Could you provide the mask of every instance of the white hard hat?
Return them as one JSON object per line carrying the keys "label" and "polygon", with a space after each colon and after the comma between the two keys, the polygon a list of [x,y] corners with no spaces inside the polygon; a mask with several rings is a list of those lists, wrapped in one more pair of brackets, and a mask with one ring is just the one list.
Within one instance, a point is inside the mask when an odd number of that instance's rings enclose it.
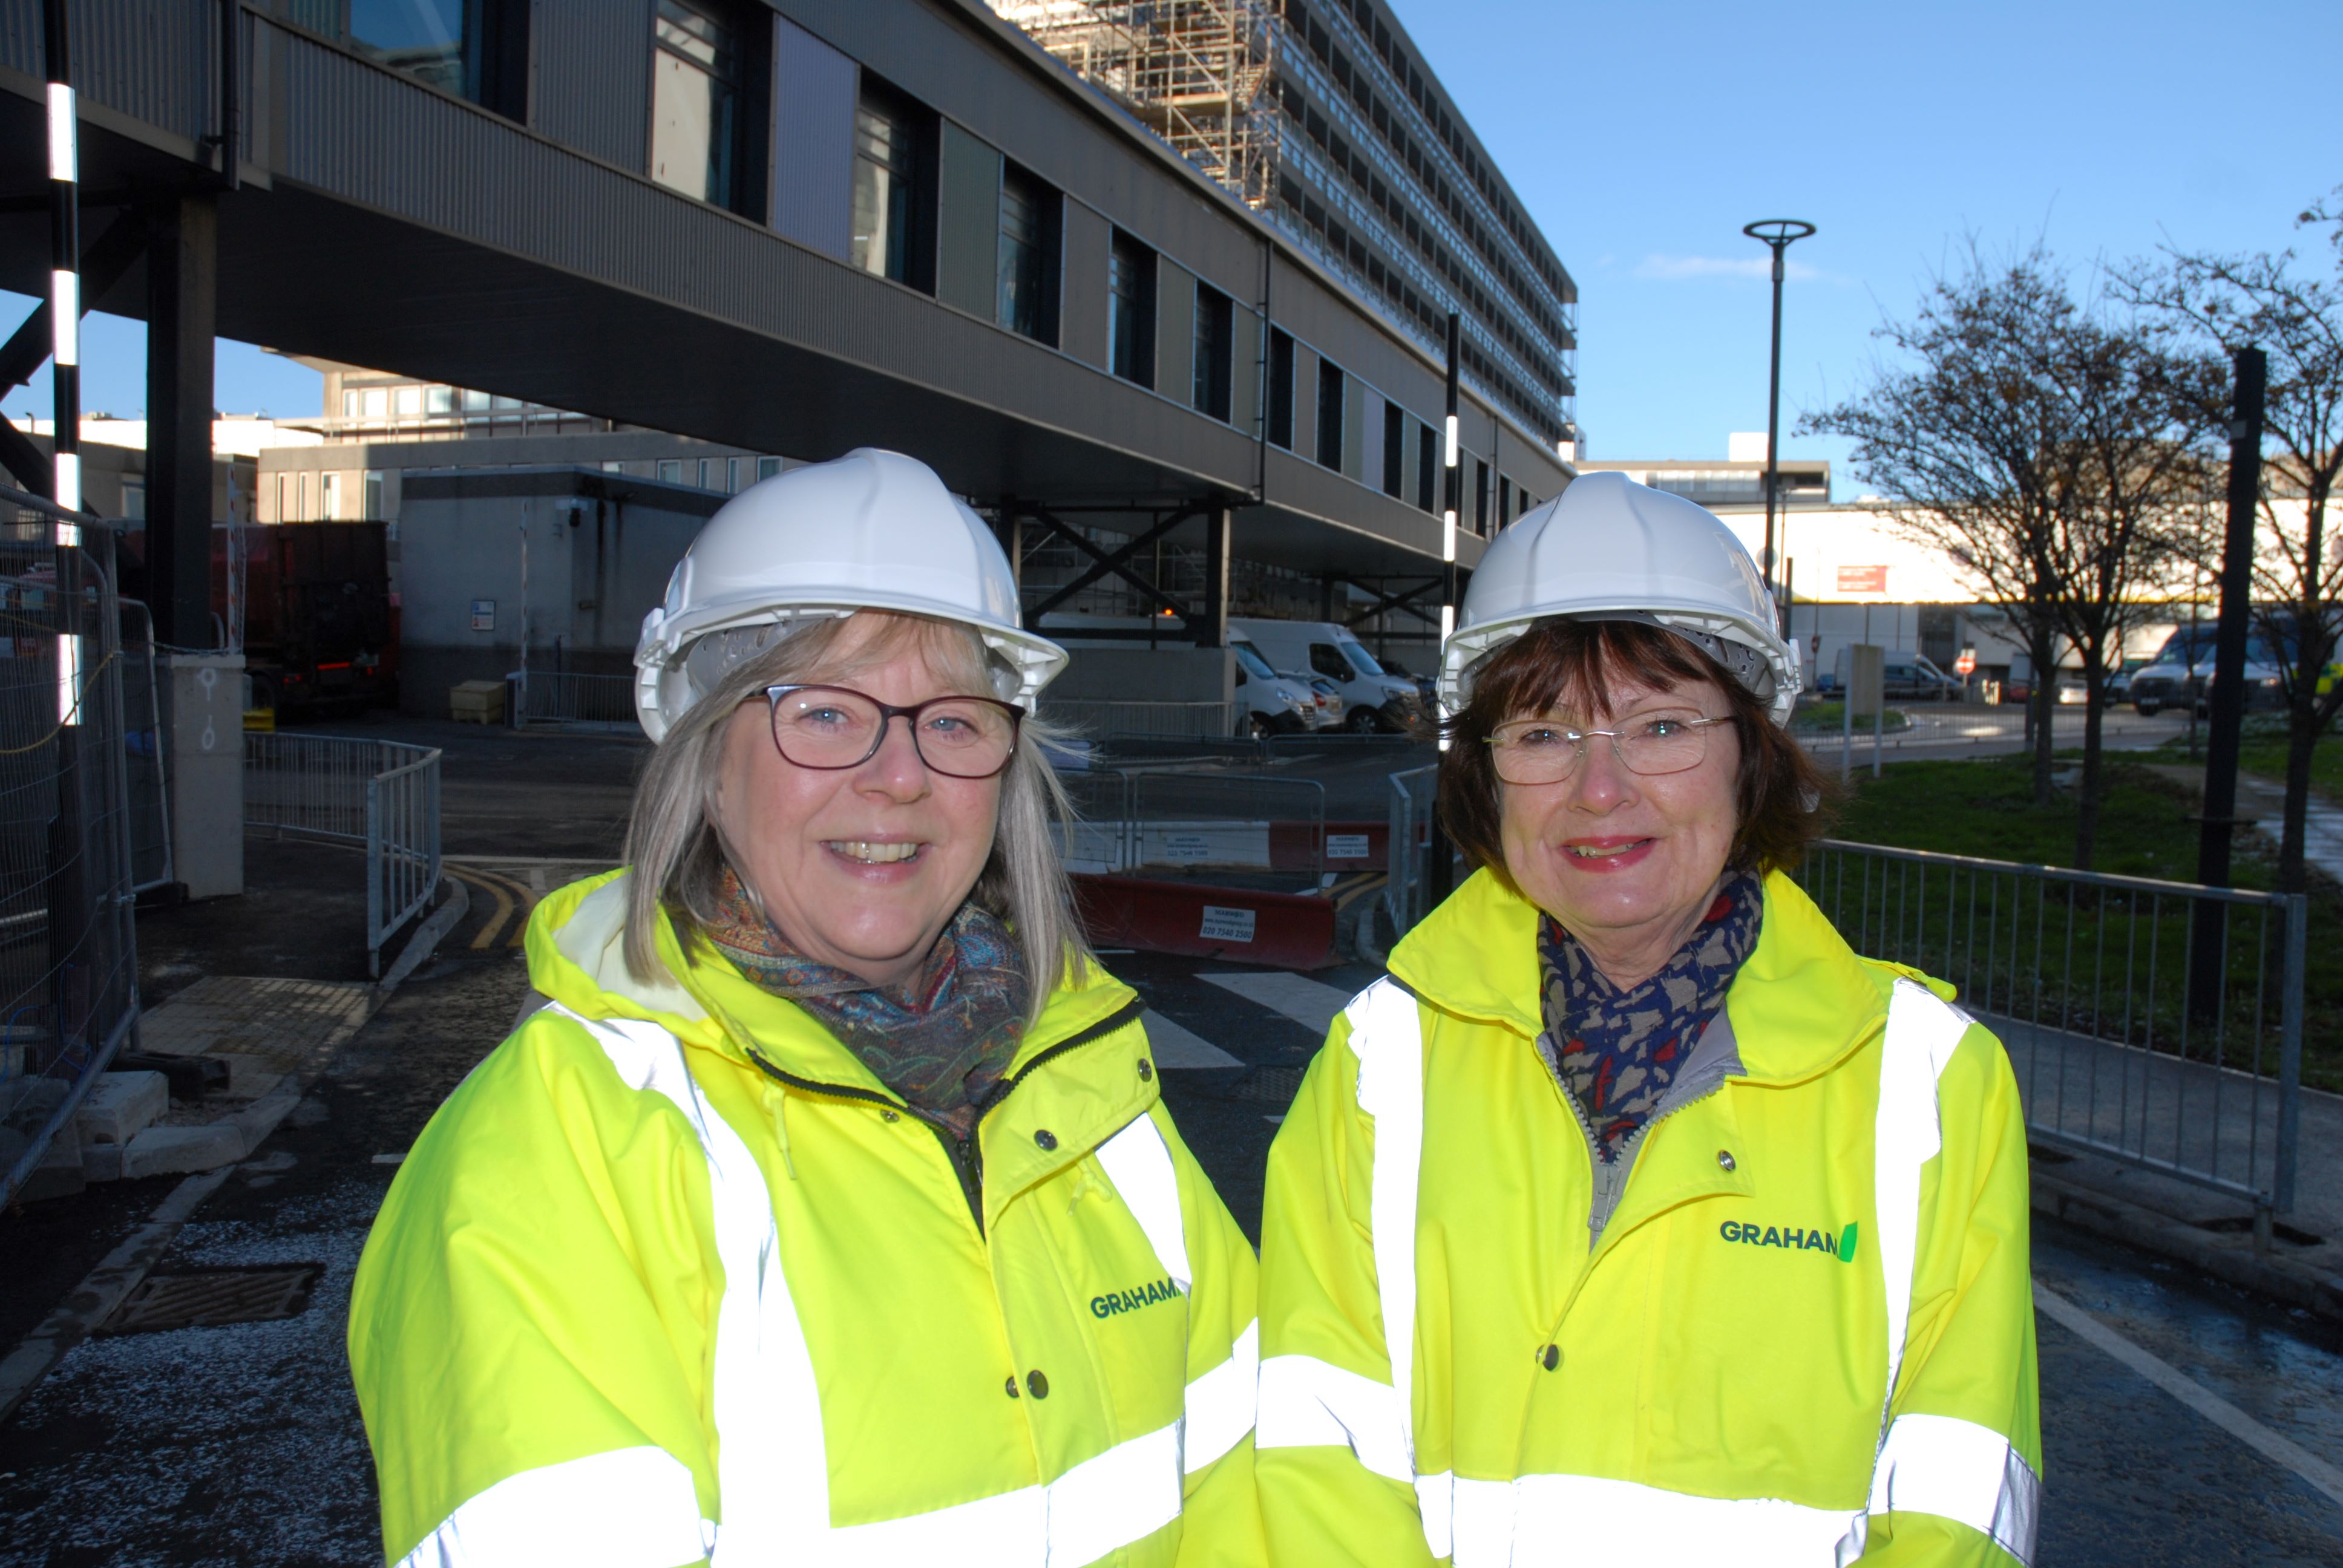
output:
{"label": "white hard hat", "polygon": [[1601,471],[1577,477],[1558,498],[1530,511],[1499,535],[1484,553],[1464,597],[1456,630],[1443,647],[1440,687],[1443,704],[1453,713],[1468,701],[1475,665],[1548,617],[1638,620],[1664,627],[1701,646],[1767,704],[1776,722],[1787,723],[1800,686],[1796,648],[1778,632],[1774,602],[1745,548],[1715,516],[1691,500],[1633,482],[1617,472]]}
{"label": "white hard hat", "polygon": [[691,658],[694,648],[717,632],[761,634],[719,640],[753,652],[779,623],[811,616],[842,617],[868,608],[940,618],[968,627],[1014,671],[1015,689],[999,695],[1029,707],[1069,660],[1065,649],[1020,626],[1018,588],[1009,561],[984,520],[949,492],[933,471],[912,457],[872,448],[859,448],[833,461],[794,468],[747,488],[722,506],[700,531],[672,574],[664,600],[644,620],[635,658],[637,712],[646,734],[658,742],[730,661]]}

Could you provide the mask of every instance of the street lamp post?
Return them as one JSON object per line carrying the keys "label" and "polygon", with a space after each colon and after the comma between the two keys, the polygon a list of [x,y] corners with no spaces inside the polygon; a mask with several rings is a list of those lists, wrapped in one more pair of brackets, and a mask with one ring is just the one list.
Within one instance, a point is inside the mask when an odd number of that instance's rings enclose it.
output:
{"label": "street lamp post", "polygon": [[[1783,299],[1786,250],[1790,245],[1816,232],[1815,225],[1801,220],[1762,220],[1745,226],[1744,234],[1768,245],[1772,252],[1771,276],[1773,291],[1771,361],[1767,439],[1768,443],[1765,487],[1765,531],[1761,567],[1769,596],[1775,591],[1775,578],[1776,514],[1778,485],[1778,423]],[[1777,602],[1777,615],[1782,618],[1784,635],[1787,633],[1787,608]]]}

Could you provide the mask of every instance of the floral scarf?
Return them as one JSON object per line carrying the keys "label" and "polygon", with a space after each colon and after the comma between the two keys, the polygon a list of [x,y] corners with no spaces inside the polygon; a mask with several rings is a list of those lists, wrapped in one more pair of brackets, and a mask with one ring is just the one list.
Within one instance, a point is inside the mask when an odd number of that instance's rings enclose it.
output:
{"label": "floral scarf", "polygon": [[705,928],[713,943],[759,988],[804,1008],[911,1108],[967,1139],[982,1099],[1003,1076],[1025,1033],[1031,990],[1021,955],[1002,921],[972,902],[964,905],[941,934],[920,975],[905,987],[883,988],[803,956],[759,910],[735,876],[726,873],[718,918]]}
{"label": "floral scarf", "polygon": [[1762,917],[1762,884],[1756,876],[1744,872],[1727,879],[1697,927],[1662,970],[1624,992],[1611,986],[1578,942],[1550,916],[1540,918],[1538,942],[1543,980],[1543,1017],[1549,1039],[1558,1043],[1558,1073],[1584,1112],[1596,1156],[1606,1164],[1615,1162],[1628,1139],[1646,1123],[1725,998],[1732,980],[1755,946]]}

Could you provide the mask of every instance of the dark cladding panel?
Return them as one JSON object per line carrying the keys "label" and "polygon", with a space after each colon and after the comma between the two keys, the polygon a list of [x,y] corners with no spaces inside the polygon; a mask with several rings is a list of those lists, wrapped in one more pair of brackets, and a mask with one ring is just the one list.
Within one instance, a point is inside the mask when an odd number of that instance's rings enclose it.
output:
{"label": "dark cladding panel", "polygon": [[774,120],[772,226],[786,236],[843,261],[850,252],[853,159],[852,137],[859,76],[855,62],[784,18],[777,18]]}
{"label": "dark cladding panel", "polygon": [[555,140],[632,172],[645,169],[648,158],[649,92],[653,34],[652,0],[561,0],[558,23],[541,7],[532,42],[537,59],[532,127]]}
{"label": "dark cladding panel", "polygon": [[1064,234],[1061,346],[1066,353],[1091,365],[1104,367],[1107,354],[1110,225],[1096,210],[1071,198],[1063,206]]}
{"label": "dark cladding panel", "polygon": [[1240,303],[1232,313],[1232,338],[1231,357],[1232,373],[1232,425],[1250,436],[1258,434],[1262,379],[1263,375],[1261,323],[1258,314]]}
{"label": "dark cladding panel", "polygon": [[944,302],[989,320],[995,317],[1002,159],[996,149],[948,119],[942,126],[938,297]]}

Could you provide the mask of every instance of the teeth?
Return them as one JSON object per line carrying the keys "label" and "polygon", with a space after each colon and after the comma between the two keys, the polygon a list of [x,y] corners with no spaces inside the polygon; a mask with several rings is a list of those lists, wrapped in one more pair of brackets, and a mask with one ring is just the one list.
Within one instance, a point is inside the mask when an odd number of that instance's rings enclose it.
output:
{"label": "teeth", "polygon": [[1643,840],[1609,847],[1571,846],[1568,850],[1573,855],[1581,858],[1606,858],[1621,854],[1640,847]]}
{"label": "teeth", "polygon": [[864,863],[878,864],[900,862],[914,858],[920,851],[921,845],[907,842],[875,842],[857,840],[853,841],[827,841],[827,847],[835,852]]}

